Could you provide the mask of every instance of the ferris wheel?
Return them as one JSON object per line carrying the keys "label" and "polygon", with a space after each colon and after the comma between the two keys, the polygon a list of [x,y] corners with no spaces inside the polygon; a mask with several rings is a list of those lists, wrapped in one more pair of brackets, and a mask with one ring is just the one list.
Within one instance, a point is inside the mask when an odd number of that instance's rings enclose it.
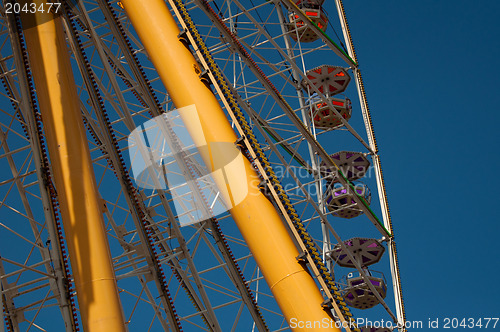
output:
{"label": "ferris wheel", "polygon": [[[0,9],[0,168],[0,280],[3,310],[0,331],[283,331],[287,330],[404,331],[406,322],[397,253],[380,160],[366,94],[342,0],[213,0],[104,0],[40,1],[3,0]],[[368,318],[374,325],[356,317]]]}

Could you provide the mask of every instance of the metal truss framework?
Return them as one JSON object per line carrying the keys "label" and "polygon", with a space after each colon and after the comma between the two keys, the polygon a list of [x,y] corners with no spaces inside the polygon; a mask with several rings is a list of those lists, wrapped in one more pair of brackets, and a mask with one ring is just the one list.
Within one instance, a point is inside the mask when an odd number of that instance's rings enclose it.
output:
{"label": "metal truss framework", "polygon": [[[199,180],[198,175],[206,171],[195,153],[179,153],[174,160],[190,190],[186,193],[175,187],[160,189],[140,189],[132,181],[129,158],[128,135],[142,123],[173,109],[169,98],[123,10],[115,0],[77,0],[74,7],[65,6],[61,13],[73,62],[83,118],[86,124],[91,152],[124,312],[130,330],[178,330],[237,331],[243,330],[278,331],[289,329],[251,254],[227,212],[215,216],[211,208],[218,198],[214,187]],[[395,245],[379,157],[364,89],[342,2],[338,0],[329,9],[338,11],[340,21],[326,32],[342,28],[348,50],[342,50],[328,35],[323,33],[290,1],[193,0],[184,3],[212,56],[223,73],[239,105],[245,112],[254,132],[308,232],[313,236],[325,259],[327,251],[337,244],[346,249],[357,270],[381,304],[371,315],[404,324],[405,319]],[[5,14],[3,5],[0,9],[0,76],[3,86],[0,96],[0,161],[3,172],[0,181],[0,278],[4,322],[2,328],[7,331],[44,330],[75,330],[78,325],[78,305],[72,285],[71,272],[58,219],[57,196],[50,179],[51,168],[39,130],[44,131],[36,112],[36,97],[23,47],[22,32],[15,16]],[[351,221],[342,220],[325,207],[326,181],[334,175],[318,171],[322,162],[335,169],[329,154],[342,150],[360,151],[372,160],[374,176],[363,180],[377,192],[380,205],[370,207],[355,193],[352,203],[365,213]],[[307,70],[325,63],[347,67],[356,81],[344,94],[360,97],[359,116],[348,122],[340,116],[343,126],[326,130],[314,126],[309,96],[315,93],[339,115],[329,99],[313,86],[314,91],[306,91],[300,81],[308,81]],[[343,242],[353,236],[379,238],[390,251],[378,268],[391,275],[393,290],[389,300],[383,298],[368,280],[369,273],[354,258]],[[314,43],[300,43],[289,37],[291,33],[301,33],[288,22],[288,12],[294,10],[319,37]],[[327,261],[330,271],[340,289],[345,287],[342,277],[354,271]],[[185,147],[176,137],[173,129],[168,123],[159,130],[182,151]],[[193,219],[200,213],[205,216],[203,221],[182,227],[178,222],[180,215]],[[337,175],[345,187],[351,186],[349,180]],[[151,157],[149,150],[140,152],[144,159]],[[183,17],[176,15],[181,27]],[[182,198],[174,204],[173,196]],[[216,81],[211,83],[216,94]]]}

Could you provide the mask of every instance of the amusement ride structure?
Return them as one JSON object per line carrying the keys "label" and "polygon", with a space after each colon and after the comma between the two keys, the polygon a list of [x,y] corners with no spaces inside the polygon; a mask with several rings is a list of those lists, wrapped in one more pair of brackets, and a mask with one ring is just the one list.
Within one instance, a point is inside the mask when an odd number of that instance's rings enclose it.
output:
{"label": "amusement ride structure", "polygon": [[0,8],[0,223],[0,279],[2,306],[0,331],[362,331],[366,332],[405,331],[405,315],[397,253],[380,160],[366,94],[342,0],[51,0],[2,0]]}

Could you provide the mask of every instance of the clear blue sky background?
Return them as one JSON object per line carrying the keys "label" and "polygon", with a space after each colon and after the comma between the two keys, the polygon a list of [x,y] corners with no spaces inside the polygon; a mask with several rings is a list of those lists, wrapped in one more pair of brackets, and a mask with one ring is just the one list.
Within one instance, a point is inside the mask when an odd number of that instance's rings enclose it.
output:
{"label": "clear blue sky background", "polygon": [[498,212],[500,194],[500,183],[497,171],[500,161],[498,146],[500,142],[499,119],[500,35],[500,1],[489,0],[477,1],[387,1],[349,0],[345,4],[365,83],[380,150],[398,247],[408,319],[427,322],[428,318],[442,318],[500,317],[499,256],[500,219]]}

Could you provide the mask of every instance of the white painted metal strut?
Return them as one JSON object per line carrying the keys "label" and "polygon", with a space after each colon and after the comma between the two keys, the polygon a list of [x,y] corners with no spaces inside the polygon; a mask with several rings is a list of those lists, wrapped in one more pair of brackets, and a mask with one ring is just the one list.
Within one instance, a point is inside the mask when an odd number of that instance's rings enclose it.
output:
{"label": "white painted metal strut", "polygon": [[[219,30],[228,40],[232,45],[240,54],[243,60],[249,68],[273,97],[279,106],[309,143],[310,143],[314,150],[330,169],[336,169],[338,173],[341,173],[331,158],[304,125],[278,91],[274,88],[266,77],[253,61],[247,52],[236,43],[234,35],[229,33],[205,6],[201,0],[194,0],[199,6],[212,20]],[[339,174],[338,180],[347,190],[351,189],[352,193],[352,197],[358,206],[381,233],[382,235],[390,237],[391,235],[381,223],[373,212],[366,204],[365,200],[358,195],[351,187],[349,181]],[[334,112],[336,112],[335,108],[331,105],[331,101],[325,98],[327,103]],[[320,92],[314,85],[310,84],[320,96]],[[263,34],[268,36],[267,32],[264,31]],[[343,119],[338,113],[339,118]],[[367,148],[370,149],[369,145]]]}
{"label": "white painted metal strut", "polygon": [[345,54],[343,50],[342,50],[315,24],[311,20],[295,3],[294,1],[290,0],[280,0],[284,5],[284,6],[288,8],[297,14],[302,21],[319,37],[323,40],[323,42],[327,45],[342,59],[350,66],[355,67],[357,66],[356,60],[351,58],[349,55]]}
{"label": "white painted metal strut", "polygon": [[[276,42],[270,35],[245,8],[238,0],[233,0],[233,1],[259,31],[271,44],[288,63],[299,77],[306,81],[312,89],[328,106],[335,115],[350,132],[355,137],[372,153],[372,148],[340,114],[333,105],[332,102],[321,93],[316,86],[312,84],[306,74],[302,72],[295,62]],[[266,80],[262,80],[262,75],[256,70],[255,65],[244,56],[242,56],[242,59],[252,71],[269,93],[276,101],[289,117],[291,117],[289,113],[285,110],[290,108],[288,105],[284,106],[281,95],[277,96],[271,87],[267,84]],[[193,0],[210,17],[210,13],[205,10],[204,7],[199,0]],[[258,54],[257,50],[251,47],[251,54]],[[297,127],[303,134],[302,129],[303,125],[297,126]],[[225,36],[231,44],[231,36]],[[237,52],[241,53],[238,47],[233,46]],[[219,28],[222,34],[227,34],[224,30]],[[294,124],[297,125],[295,119],[291,119]],[[218,21],[214,21],[214,25],[218,25]],[[308,17],[307,19],[307,23],[311,24]],[[306,139],[311,135],[305,135]],[[314,29],[320,30],[316,26]],[[306,15],[301,12],[301,15]],[[283,0],[288,2],[290,0]]]}
{"label": "white painted metal strut", "polygon": [[[46,263],[46,270],[53,275],[55,280],[50,280],[50,287],[53,293],[56,295],[67,331],[72,331],[76,325],[70,307],[68,290],[65,282],[66,278],[59,238],[56,229],[57,226],[54,214],[54,208],[51,201],[49,189],[46,184],[41,171],[44,166],[42,164],[42,151],[41,143],[36,132],[36,121],[31,107],[28,79],[26,76],[26,69],[21,56],[22,51],[19,39],[19,31],[12,15],[8,15],[6,19],[8,23],[12,50],[14,56],[20,92],[12,89],[14,96],[19,102],[19,109],[26,122],[34,164],[37,170],[37,177],[40,190],[40,195],[44,209],[45,224],[48,230],[51,249],[48,248],[40,249],[42,258],[50,258],[52,265]],[[28,215],[32,216],[31,208],[28,201],[22,184],[16,181],[26,210]],[[36,226],[32,225],[35,236],[43,247]],[[15,86],[9,74],[6,78],[8,80],[11,87]],[[15,172],[15,165],[12,161],[11,166],[12,171]],[[8,144],[5,140],[5,148]],[[9,160],[13,157],[9,156]]]}
{"label": "white painted metal strut", "polygon": [[[370,146],[373,151],[372,158],[374,165],[378,190],[383,219],[385,227],[393,234],[392,224],[387,199],[387,194],[382,173],[380,158],[378,155],[378,149],[372,123],[371,122],[371,116],[360,70],[358,67],[354,69],[354,74],[360,100],[361,108]],[[395,298],[396,311],[399,323],[404,327],[406,321],[402,291],[400,274],[397,257],[395,239],[391,237],[388,241],[389,256],[390,260],[392,281]],[[345,9],[341,0],[335,0],[339,17],[341,24],[345,41],[346,42],[349,54],[357,64],[357,59],[352,38],[348,24]],[[406,329],[402,328],[403,332]]]}
{"label": "white painted metal strut", "polygon": [[[152,293],[147,284],[147,277],[152,272],[148,269],[143,275],[139,275],[137,276],[142,287],[148,299],[152,305],[154,311],[158,319],[164,330],[168,330],[168,325],[163,317],[160,312],[160,307],[156,306],[155,299]],[[120,238],[122,243],[126,243],[129,245],[121,233],[117,230],[117,225],[107,207],[108,206],[104,206],[104,213],[118,237]],[[132,257],[133,253],[130,251],[126,245],[122,244],[124,251],[124,255],[126,255],[131,262],[134,258]],[[134,269],[138,271],[137,262],[131,264]],[[117,279],[119,277],[117,274]],[[116,274],[116,267],[115,272]]]}
{"label": "white painted metal strut", "polygon": [[[363,270],[359,262],[354,257],[350,249],[347,247],[338,234],[329,223],[320,202],[320,204],[316,204],[313,199],[313,198],[306,189],[304,184],[302,184],[299,178],[292,172],[290,172],[292,178],[297,184],[297,189],[300,189],[303,193],[307,202],[312,206],[319,217],[322,225],[326,228],[326,232],[331,232],[341,247],[348,257],[353,263],[361,276],[369,288],[390,316],[396,321],[396,317],[370,281],[365,270]],[[286,162],[283,156],[278,150],[276,145],[262,128],[259,127],[259,129],[268,142],[272,150],[284,165]],[[243,104],[243,107],[251,117],[254,117],[256,113],[249,107]]]}
{"label": "white painted metal strut", "polygon": [[[201,314],[205,315],[215,330],[219,329],[217,321],[208,298],[205,294],[205,291],[194,265],[191,261],[192,261],[187,248],[181,249],[186,253],[184,257],[188,260],[192,276],[185,274],[172,260],[172,263],[179,272],[180,277],[184,279],[184,283],[190,289],[192,280],[190,278],[194,276],[195,281],[202,297],[204,297],[204,301],[200,301],[194,290],[190,290],[194,299],[202,309]],[[143,99],[149,106],[149,110],[155,115],[160,115],[162,111],[156,107],[152,96],[149,94],[147,85],[143,80],[140,69],[136,68],[134,60],[123,41],[120,33],[114,25],[110,25],[114,32],[116,40],[121,46],[130,67],[131,67],[139,85],[136,89],[140,92]],[[170,220],[175,220],[173,213],[169,209],[165,194],[162,190],[159,190],[158,196],[160,198]],[[235,275],[237,271],[236,267],[232,268],[233,264],[228,263],[231,277],[237,284],[237,288],[240,289],[244,288],[245,286],[239,278]],[[125,117],[124,121],[127,127],[132,131],[135,127],[131,118],[126,112],[121,115]],[[113,19],[107,9],[107,5],[101,1],[100,4],[103,11],[109,20]],[[120,105],[122,110],[126,109],[125,103],[120,101],[124,99],[119,92],[118,88],[115,88]],[[96,35],[91,34],[91,37],[95,40],[94,45],[99,48],[104,46]],[[247,305],[252,313],[255,311],[251,309],[250,303],[245,294],[242,294],[243,300]],[[181,242],[182,236],[180,230],[174,231],[179,242]],[[114,102],[112,96],[106,96],[106,98],[113,106]],[[86,25],[88,21],[83,13],[81,17]],[[102,52],[98,50],[100,56],[102,61],[105,62]],[[113,73],[105,66],[109,76],[113,76]],[[113,78],[111,78],[111,85],[116,85]],[[93,31],[92,26],[89,31]],[[224,256],[227,260],[229,256]],[[266,324],[262,324],[263,329]],[[163,132],[166,130],[163,127]],[[172,226],[175,228],[176,224]],[[205,301],[206,305],[203,304]]]}
{"label": "white painted metal strut", "polygon": [[[313,121],[308,121],[307,109],[304,103],[304,94],[300,85],[300,76],[296,68],[292,68],[293,77],[297,81],[296,86],[297,93],[299,97],[299,102],[301,109],[302,121],[310,131],[314,138],[316,138],[314,127],[311,125]],[[325,254],[331,250],[331,248],[329,232],[322,218],[321,226],[322,234],[322,258],[329,271],[333,276],[334,270],[331,261],[327,262]],[[287,36],[286,35],[286,30],[285,26],[286,20],[281,7],[279,4],[275,4],[278,15],[281,25],[282,33],[285,35],[284,38],[288,56],[290,57],[290,61],[294,61],[293,49]],[[323,198],[323,189],[321,185],[321,176],[319,172],[313,174],[315,180],[315,184],[317,196],[318,206],[321,212],[325,211],[325,206]],[[312,170],[317,170],[318,161],[313,148],[308,141],[308,149],[310,157]],[[302,49],[300,49],[301,53]]]}
{"label": "white painted metal strut", "polygon": [[[174,330],[180,331],[180,327],[177,324],[176,315],[168,296],[167,292],[163,289],[159,264],[155,256],[152,251],[152,245],[142,225],[142,221],[139,214],[138,207],[133,203],[134,199],[134,195],[125,180],[118,153],[114,148],[113,139],[110,134],[105,131],[106,125],[103,112],[100,108],[99,97],[92,86],[93,73],[87,71],[84,58],[83,50],[80,49],[75,35],[71,36],[70,43],[80,68],[81,73],[88,88],[88,92],[96,111],[101,128],[103,128],[103,136],[109,157],[112,162],[117,173],[120,184],[130,207],[130,210],[143,246],[147,261],[151,269],[151,274],[156,285],[166,314],[169,318],[170,327]],[[99,54],[103,60],[104,67],[110,71],[109,66],[105,58],[103,50],[96,45]],[[127,114],[127,108],[122,95],[118,94],[124,114]],[[67,30],[73,35],[69,16],[67,16],[69,21],[65,21]],[[114,75],[110,75],[111,82],[117,92],[120,91],[114,79]],[[94,36],[95,32],[92,26],[89,26],[90,33]],[[90,20],[84,14],[85,21],[89,24]]]}

